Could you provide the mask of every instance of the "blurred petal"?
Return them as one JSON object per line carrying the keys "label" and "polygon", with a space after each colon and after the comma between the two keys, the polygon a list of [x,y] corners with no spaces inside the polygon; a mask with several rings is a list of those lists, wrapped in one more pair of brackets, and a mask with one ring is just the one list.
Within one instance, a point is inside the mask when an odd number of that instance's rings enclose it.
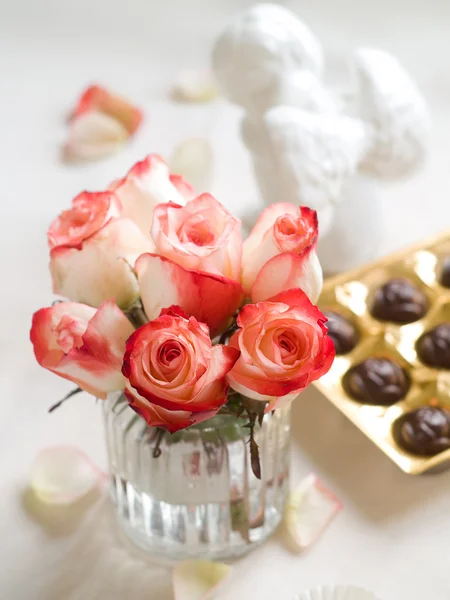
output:
{"label": "blurred petal", "polygon": [[319,480],[315,474],[309,474],[295,490],[291,491],[286,505],[284,517],[284,526],[288,544],[297,552],[304,550],[313,544],[320,536],[336,515],[342,508],[342,502]]}
{"label": "blurred petal", "polygon": [[68,446],[53,446],[45,449],[40,452],[33,463],[31,471],[30,487],[41,501],[50,504],[71,504],[76,502],[86,495],[98,485],[105,475],[79,448]]}
{"label": "blurred petal", "polygon": [[122,125],[130,136],[135,133],[143,118],[142,112],[135,106],[125,99],[98,85],[92,85],[87,88],[79,99],[77,104],[71,116],[71,119],[76,119],[81,116],[94,111],[99,112],[111,117]]}
{"label": "blurred petal", "polygon": [[175,100],[182,102],[207,102],[212,100],[218,96],[218,90],[216,82],[212,74],[206,71],[196,70],[186,70],[179,74],[178,80],[172,90],[172,95]]}
{"label": "blurred petal", "polygon": [[83,114],[72,120],[69,126],[69,134],[67,142],[63,149],[63,158],[68,161],[87,160],[96,160],[109,155],[119,150],[128,138],[128,133],[124,126],[114,118],[99,112],[95,111]]}
{"label": "blurred petal", "polygon": [[232,570],[232,567],[222,563],[217,563],[209,561],[194,560],[182,562],[175,566],[173,573],[174,600],[209,600],[217,590],[218,586],[224,582],[229,576]]}
{"label": "blurred petal", "polygon": [[210,142],[206,139],[202,138],[191,138],[182,142],[176,147],[168,161],[170,172],[179,174],[189,181],[198,192],[202,192],[209,189],[212,180],[214,156]]}
{"label": "blurred petal", "polygon": [[324,585],[303,592],[296,596],[293,600],[379,600],[373,593],[358,587],[351,585]]}

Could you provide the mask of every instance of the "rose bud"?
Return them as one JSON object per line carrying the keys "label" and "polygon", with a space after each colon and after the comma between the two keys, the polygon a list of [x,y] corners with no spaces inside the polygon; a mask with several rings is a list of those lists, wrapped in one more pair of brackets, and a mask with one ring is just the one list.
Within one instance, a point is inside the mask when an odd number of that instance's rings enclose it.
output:
{"label": "rose bud", "polygon": [[227,328],[231,319],[244,301],[244,293],[240,283],[222,276],[186,269],[169,259],[153,254],[143,254],[138,259],[135,265],[135,271],[138,278],[141,298],[147,317],[151,320],[157,318],[163,308],[172,305],[177,305],[187,314],[208,325],[213,337],[219,334]]}
{"label": "rose bud", "polygon": [[40,309],[33,316],[30,338],[33,344],[35,356],[41,366],[73,382],[84,390],[104,399],[107,393],[123,389],[125,382],[121,370],[126,341],[133,331],[133,327],[123,313],[110,299],[103,303],[97,310],[89,306],[70,302],[58,303],[51,307]]}
{"label": "rose bud", "polygon": [[186,201],[193,193],[191,186],[180,176],[174,176],[169,173],[169,169],[165,161],[159,156],[155,154],[150,154],[143,160],[135,164],[129,171],[125,177],[113,182],[110,186],[110,190],[114,191],[121,203],[123,208],[122,216],[132,219],[146,236],[150,238],[150,233],[155,206],[160,203],[174,202],[179,205],[184,205]]}
{"label": "rose bud", "polygon": [[253,399],[269,402],[266,411],[271,410],[283,403],[288,402],[297,396],[299,392],[328,371],[333,361],[335,354],[333,341],[327,334],[326,319],[319,309],[311,303],[305,293],[298,289],[283,292],[266,302],[245,305],[238,314],[237,323],[240,329],[229,339],[229,345],[239,351],[242,355],[228,375],[228,380],[232,388],[238,392]]}
{"label": "rose bud", "polygon": [[127,379],[125,394],[132,408],[151,425],[163,427],[173,432],[213,416],[227,401],[228,384],[224,378],[235,363],[240,353],[236,349],[221,345],[212,345],[207,326],[192,317],[188,317],[177,307],[171,307],[160,316],[135,331],[127,341],[126,351],[123,361],[122,373]]}
{"label": "rose bud", "polygon": [[158,253],[176,262],[186,268],[225,276],[239,281],[240,275],[242,252],[242,238],[240,221],[232,216],[213,196],[205,193],[190,201],[183,207],[171,203],[158,205],[155,209],[151,233]]}
{"label": "rose bud", "polygon": [[320,295],[323,280],[321,267],[316,254],[316,248],[318,237],[318,226],[317,213],[306,207],[299,208],[287,203],[277,203],[264,210],[243,246],[242,275],[243,286],[253,302],[261,302],[283,291],[296,288],[302,289],[314,303]]}
{"label": "rose bud", "polygon": [[75,120],[80,117],[92,112],[97,112],[102,113],[117,120],[127,131],[129,135],[135,133],[143,118],[142,112],[135,106],[126,100],[117,95],[113,94],[106,89],[96,85],[92,85],[85,90],[79,100],[69,120]]}
{"label": "rose bud", "polygon": [[111,192],[102,192],[96,193],[82,192],[73,199],[71,209],[62,212],[52,223],[47,234],[50,249],[60,246],[76,247],[81,248],[83,241],[98,231],[114,218],[119,218],[121,211],[121,206],[117,197]]}
{"label": "rose bud", "polygon": [[120,307],[126,309],[134,302],[139,295],[138,283],[132,268],[139,254],[153,250],[153,245],[130,219],[115,219],[118,203],[111,192],[99,193],[91,193],[85,192],[74,200],[72,210],[64,211],[51,225],[48,234],[50,248],[50,269],[53,281],[53,291],[73,301],[98,306],[105,300],[113,298]]}

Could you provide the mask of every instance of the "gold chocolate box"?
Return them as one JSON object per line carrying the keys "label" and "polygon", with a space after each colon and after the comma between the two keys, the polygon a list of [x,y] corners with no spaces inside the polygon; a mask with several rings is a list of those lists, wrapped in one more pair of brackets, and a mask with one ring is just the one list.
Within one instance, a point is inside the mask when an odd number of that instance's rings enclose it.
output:
{"label": "gold chocolate box", "polygon": [[[422,406],[434,406],[450,409],[450,365],[446,364],[443,368],[434,368],[419,358],[416,343],[420,336],[440,324],[446,323],[450,328],[450,281],[444,281],[444,260],[448,279],[450,275],[450,231],[409,248],[390,255],[364,266],[325,280],[319,303],[322,312],[332,311],[347,318],[354,324],[359,335],[355,341],[356,345],[349,352],[337,355],[331,370],[315,384],[322,393],[406,473],[417,474],[440,467],[450,461],[450,432],[446,432],[443,447],[448,448],[431,455],[421,455],[399,445],[393,435],[393,424],[399,418]],[[372,401],[369,403],[350,395],[349,374],[343,382],[344,375],[353,367],[370,357],[387,359],[402,368],[409,385],[402,397],[382,405]],[[423,300],[425,314],[412,322],[404,323],[381,319],[375,306],[383,285],[394,279],[408,280]],[[447,362],[450,350],[450,337],[436,342],[443,345]],[[356,384],[361,383],[361,379],[357,379]],[[448,422],[450,428],[450,412]]]}

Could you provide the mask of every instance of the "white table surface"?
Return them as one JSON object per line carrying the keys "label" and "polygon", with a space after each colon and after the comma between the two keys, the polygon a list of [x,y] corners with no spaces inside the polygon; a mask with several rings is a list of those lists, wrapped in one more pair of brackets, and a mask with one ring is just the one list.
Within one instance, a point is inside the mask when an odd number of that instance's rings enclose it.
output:
{"label": "white table surface", "polygon": [[[167,155],[176,143],[193,134],[210,137],[216,154],[216,175],[212,191],[231,208],[253,199],[256,192],[246,155],[237,137],[238,111],[220,102],[206,107],[174,105],[168,101],[166,91],[180,68],[206,65],[211,42],[234,11],[249,4],[235,0],[124,1],[110,0],[0,0],[0,166],[1,180],[0,259],[2,282],[1,308],[0,427],[0,600],[171,600],[169,572],[128,553],[118,540],[108,505],[95,505],[68,519],[60,514],[45,515],[32,509],[25,492],[30,464],[40,448],[52,444],[75,444],[85,449],[100,465],[105,465],[100,410],[89,396],[78,397],[50,416],[45,409],[70,389],[70,384],[37,367],[28,338],[31,312],[52,302],[47,264],[46,226],[79,190],[101,188],[151,150]],[[403,474],[317,392],[308,389],[294,408],[293,430],[293,482],[314,469],[343,500],[345,508],[317,545],[303,556],[291,556],[275,538],[236,565],[230,585],[217,597],[221,600],[290,600],[296,592],[321,582],[355,583],[373,590],[383,600],[450,600],[450,473],[414,478]],[[450,3],[445,0],[318,0],[297,2],[296,9],[325,42],[329,51],[341,55],[357,44],[377,45],[396,53],[417,78],[431,106],[435,122],[429,163],[415,179],[387,188],[384,200],[386,228],[380,255],[450,226],[450,77]],[[64,115],[84,85],[97,80],[131,97],[147,109],[147,122],[131,146],[111,159],[81,167],[62,166],[57,151],[65,134]]]}

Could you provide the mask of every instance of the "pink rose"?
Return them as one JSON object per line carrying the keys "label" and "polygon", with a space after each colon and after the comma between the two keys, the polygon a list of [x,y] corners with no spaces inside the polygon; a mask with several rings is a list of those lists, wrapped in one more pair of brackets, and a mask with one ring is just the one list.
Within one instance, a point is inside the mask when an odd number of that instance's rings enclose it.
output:
{"label": "pink rose", "polygon": [[151,234],[158,253],[176,262],[186,268],[224,276],[239,281],[240,275],[242,252],[242,238],[240,221],[232,216],[218,201],[209,194],[205,193],[190,201],[183,207],[171,203],[158,205],[155,209]]}
{"label": "pink rose", "polygon": [[48,231],[48,241],[50,249],[60,246],[65,246],[81,248],[82,242],[107,224],[112,219],[120,216],[121,206],[117,197],[112,192],[101,192],[95,193],[83,192],[73,199],[71,209],[62,212],[53,222]]}
{"label": "pink rose", "polygon": [[73,248],[68,245],[53,247],[50,254],[50,269],[52,276],[54,293],[61,295],[73,301],[80,302],[94,306],[98,306],[104,301],[111,298],[123,309],[129,308],[139,296],[138,283],[132,268],[137,258],[143,253],[153,251],[153,245],[130,219],[121,218],[111,220],[99,230],[85,238]]}
{"label": "pink rose", "polygon": [[245,305],[238,315],[237,322],[240,329],[230,338],[229,345],[242,353],[228,376],[228,380],[233,389],[253,399],[270,402],[266,410],[271,410],[277,406],[279,399],[290,401],[304,388],[327,372],[332,364],[335,354],[334,344],[327,334],[326,319],[319,309],[311,303],[305,293],[300,290],[292,290],[282,293],[266,302]]}
{"label": "pink rose", "polygon": [[133,331],[133,327],[119,308],[111,301],[106,301],[97,310],[89,306],[70,302],[58,303],[51,307],[41,309],[34,314],[30,336],[38,363],[43,367],[73,382],[83,389],[103,399],[110,392],[123,389],[125,380],[121,372],[122,362],[126,341]]}
{"label": "pink rose", "polygon": [[318,222],[316,212],[306,207],[299,208],[287,203],[277,203],[264,210],[243,246],[242,275],[243,286],[253,302],[261,302],[283,291],[296,288],[302,289],[314,303],[318,298],[322,287],[322,270],[316,254],[316,248],[318,236]]}
{"label": "pink rose", "polygon": [[240,307],[244,299],[243,289],[239,282],[217,275],[185,269],[176,263],[166,258],[153,254],[145,254],[139,257],[135,265],[135,271],[138,278],[141,298],[147,317],[151,320],[159,316],[162,309],[172,305],[176,305],[189,315],[193,316],[199,321],[207,324],[213,337],[222,332],[229,324],[232,317]]}
{"label": "pink rose", "polygon": [[161,157],[155,154],[151,154],[133,166],[125,177],[112,183],[110,189],[114,191],[122,204],[123,209],[122,216],[127,217],[134,221],[144,234],[149,238],[155,206],[160,203],[174,202],[179,205],[184,205],[188,196],[192,193],[192,189],[184,179],[178,176],[171,177],[167,164]]}
{"label": "pink rose", "polygon": [[224,378],[238,358],[239,352],[233,348],[221,345],[212,345],[207,326],[192,317],[187,317],[176,306],[164,311],[162,315],[135,331],[128,340],[121,373],[127,378],[126,395],[131,406],[151,424],[157,424],[171,431],[175,431],[207,418],[216,413],[227,400],[228,385]]}

